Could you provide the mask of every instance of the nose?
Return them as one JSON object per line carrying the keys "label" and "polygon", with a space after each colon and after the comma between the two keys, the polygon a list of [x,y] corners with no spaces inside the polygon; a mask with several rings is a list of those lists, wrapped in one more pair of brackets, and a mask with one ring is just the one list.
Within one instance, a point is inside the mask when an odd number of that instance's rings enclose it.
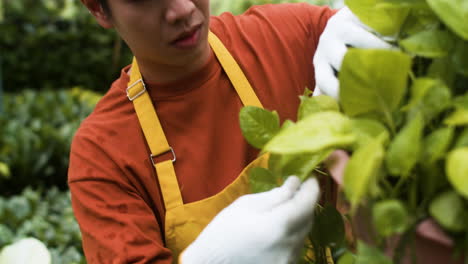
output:
{"label": "nose", "polygon": [[166,19],[168,23],[173,24],[177,23],[179,21],[184,20],[188,17],[195,11],[196,7],[192,0],[169,0],[170,3],[167,10],[166,15]]}

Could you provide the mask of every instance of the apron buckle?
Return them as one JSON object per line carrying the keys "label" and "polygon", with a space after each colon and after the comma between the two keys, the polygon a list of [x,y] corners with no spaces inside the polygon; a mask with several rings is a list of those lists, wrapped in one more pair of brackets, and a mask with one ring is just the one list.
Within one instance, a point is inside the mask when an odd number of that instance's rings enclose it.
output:
{"label": "apron buckle", "polygon": [[152,154],[151,153],[150,158],[154,166],[155,166],[157,162],[155,160],[156,157],[160,156],[169,152],[170,150],[172,154],[173,159],[172,157],[171,161],[174,163],[176,160],[176,156],[174,151],[172,147],[170,147],[170,149],[165,152],[164,152],[160,154],[155,154],[157,155]]}
{"label": "apron buckle", "polygon": [[[126,90],[127,96],[130,101],[133,101],[140,96],[146,92],[146,86],[142,79],[141,78],[129,86]],[[137,90],[134,92],[130,91],[133,89]],[[141,81],[141,86],[136,86],[140,83]]]}

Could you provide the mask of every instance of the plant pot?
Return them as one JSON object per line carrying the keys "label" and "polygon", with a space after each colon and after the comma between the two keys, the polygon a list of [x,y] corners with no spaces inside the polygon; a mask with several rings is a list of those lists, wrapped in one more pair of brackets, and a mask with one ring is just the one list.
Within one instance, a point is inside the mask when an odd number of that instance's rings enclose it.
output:
{"label": "plant pot", "polygon": [[[401,263],[406,264],[418,263],[416,264],[463,264],[465,257],[459,257],[455,259],[454,254],[453,242],[433,219],[426,219],[417,226],[413,244],[409,244]],[[373,237],[372,223],[370,211],[368,207],[363,206],[357,210],[352,219],[352,227],[348,223],[347,228],[352,228],[352,230],[347,230],[348,238],[352,241],[361,240],[371,245],[375,244]],[[345,151],[337,150],[327,159],[326,164],[328,171],[336,184],[341,188],[343,184],[344,172],[349,156]],[[393,257],[395,249],[400,239],[398,235],[387,240],[386,255]],[[337,209],[343,214],[349,213],[349,206],[347,202],[339,196],[337,204]],[[416,262],[412,261],[415,256]]]}

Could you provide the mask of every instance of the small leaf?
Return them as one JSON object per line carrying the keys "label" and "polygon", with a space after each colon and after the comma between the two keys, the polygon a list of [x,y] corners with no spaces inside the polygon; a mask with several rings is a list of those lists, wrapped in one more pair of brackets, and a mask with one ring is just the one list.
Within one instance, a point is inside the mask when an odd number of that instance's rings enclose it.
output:
{"label": "small leaf", "polygon": [[468,174],[468,147],[465,147],[456,149],[449,153],[446,161],[446,165],[445,169],[449,180],[452,185],[457,192],[466,198],[468,198],[468,182],[467,178]]}
{"label": "small leaf", "polygon": [[450,89],[446,85],[440,81],[435,79],[425,78],[417,78],[413,83],[411,90],[411,98],[409,104],[402,110],[409,109],[409,113],[408,115],[410,119],[415,115],[420,112],[424,115],[424,119],[427,124],[440,113],[450,107],[452,102],[452,98]]}
{"label": "small leaf", "polygon": [[396,136],[389,146],[386,157],[386,166],[390,174],[396,176],[408,176],[411,170],[414,166],[419,158],[421,151],[422,135],[424,127],[423,119],[421,114],[419,114],[404,127]]}
{"label": "small leaf", "polygon": [[337,101],[332,97],[324,95],[318,95],[320,96],[309,97],[301,96],[301,103],[299,107],[298,114],[298,121],[303,119],[311,114],[319,112],[328,111],[339,111],[339,106]]}
{"label": "small leaf", "polygon": [[[401,101],[406,92],[408,74],[410,73],[411,59],[408,55],[398,51],[380,50],[367,50],[351,49],[346,53],[340,73],[340,102],[345,113],[349,116],[355,116],[375,112],[387,118],[391,116],[391,113],[399,107]],[[390,72],[388,69],[389,65],[395,65]]]}
{"label": "small leaf", "polygon": [[322,209],[316,209],[315,214],[313,226],[311,231],[309,237],[313,244],[322,246],[323,247],[340,245],[339,244],[344,241],[345,235],[345,231],[344,222],[341,214],[331,205],[327,205]]}
{"label": "small leaf", "polygon": [[400,41],[399,44],[404,50],[410,53],[420,56],[430,58],[438,58],[447,56],[453,47],[454,41],[451,34],[444,30],[433,29],[429,29],[412,35],[407,38]]}
{"label": "small leaf", "polygon": [[446,153],[452,142],[454,135],[455,130],[451,127],[446,127],[444,128],[440,128],[434,131],[427,136],[424,140],[422,151],[421,161],[424,163],[425,162],[433,163],[434,162],[445,157]]}
{"label": "small leaf", "polygon": [[249,180],[251,188],[252,193],[256,193],[268,191],[278,186],[278,182],[277,180],[271,172],[267,169],[259,167],[255,167],[249,170]]}
{"label": "small leaf", "polygon": [[455,148],[457,148],[468,147],[468,128],[465,128],[459,136],[455,144]]}
{"label": "small leaf", "polygon": [[241,109],[240,114],[240,126],[243,134],[247,141],[253,146],[260,149],[278,132],[280,128],[279,121],[279,117],[277,113],[268,111],[261,108],[250,106],[246,106]]}
{"label": "small leaf", "polygon": [[410,7],[392,4],[382,3],[382,1],[370,0],[345,0],[345,3],[362,22],[382,35],[387,36],[392,36],[398,33],[410,10]]}
{"label": "small leaf", "polygon": [[451,114],[443,121],[444,124],[450,126],[467,126],[468,124],[468,109],[457,109]]}
{"label": "small leaf", "polygon": [[468,58],[468,41],[457,40],[456,44],[455,49],[453,52],[451,60],[452,61],[457,72],[467,77],[468,77],[468,62],[466,58]]}
{"label": "small leaf", "polygon": [[11,177],[11,175],[9,167],[6,163],[0,162],[0,177],[7,178],[7,179]]}
{"label": "small leaf", "polygon": [[427,2],[433,10],[446,25],[457,34],[464,39],[468,41],[468,2],[465,0],[449,0],[451,1],[443,0],[427,0]]}
{"label": "small leaf", "polygon": [[395,234],[400,234],[404,232],[408,227],[409,222],[408,213],[401,201],[397,200],[384,200],[376,203],[373,207],[372,215],[375,228],[380,235],[384,237],[388,237]]}
{"label": "small leaf", "polygon": [[356,256],[349,252],[347,252],[341,256],[338,261],[337,264],[355,264],[356,262]]}
{"label": "small leaf", "polygon": [[281,170],[280,174],[283,178],[291,175],[295,175],[303,181],[308,178],[313,170],[330,155],[334,151],[330,150],[325,150],[314,154],[310,154],[304,153],[293,155],[282,155],[281,163]]}
{"label": "small leaf", "polygon": [[389,133],[385,126],[376,120],[360,118],[356,118],[351,120],[353,129],[356,136],[356,141],[354,145],[353,149],[357,149],[364,146],[368,144],[368,142],[374,139],[381,137],[384,144],[389,141],[390,137]]}
{"label": "small leaf", "polygon": [[347,164],[344,174],[344,191],[353,208],[355,208],[376,184],[378,173],[382,165],[384,154],[384,150],[380,140],[376,139],[371,141],[366,145],[354,152]]}
{"label": "small leaf", "polygon": [[362,241],[358,241],[358,245],[356,261],[355,264],[392,264],[393,262],[386,256],[385,256],[383,252],[376,248],[367,245],[363,242]]}
{"label": "small leaf", "polygon": [[336,147],[343,147],[351,145],[354,141],[354,136],[351,127],[350,120],[343,115],[337,112],[321,112],[312,115],[296,123],[296,125],[282,130],[273,138],[268,142],[264,148],[265,151],[277,154],[317,153],[321,151]]}
{"label": "small leaf", "polygon": [[432,217],[443,227],[451,231],[455,232],[459,232],[467,230],[468,215],[467,214],[463,199],[455,192],[449,191],[441,194],[432,201],[429,208],[429,211]]}

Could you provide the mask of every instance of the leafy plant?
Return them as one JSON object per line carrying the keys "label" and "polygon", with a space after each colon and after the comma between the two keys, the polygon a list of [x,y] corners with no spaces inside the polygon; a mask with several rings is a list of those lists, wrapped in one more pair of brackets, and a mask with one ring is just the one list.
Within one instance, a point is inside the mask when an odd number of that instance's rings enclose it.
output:
{"label": "leafy plant", "polygon": [[16,195],[9,198],[4,198],[0,197],[0,249],[23,238],[32,237],[38,239],[44,243],[50,251],[52,258],[52,263],[63,263],[78,264],[85,263],[81,243],[81,234],[77,223],[74,217],[71,206],[70,195],[68,191],[62,192],[55,187],[50,188],[46,191],[43,189],[33,189],[28,187],[24,189],[20,195]]}
{"label": "leafy plant", "polygon": [[39,92],[28,90],[16,95],[6,94],[4,98],[5,111],[4,115],[0,115],[0,192],[4,195],[10,195],[18,192],[27,186],[58,186],[62,189],[66,189],[66,178],[70,146],[72,138],[81,121],[92,111],[100,95],[77,87],[69,90]]}
{"label": "leafy plant", "polygon": [[[395,46],[395,50],[370,50],[350,49],[346,55],[339,76],[341,89],[339,103],[326,96],[310,97],[310,90],[301,99],[297,122],[285,121],[281,126],[274,112],[247,107],[240,112],[240,120],[244,135],[249,143],[271,154],[269,169],[252,170],[251,184],[254,191],[263,191],[279,185],[286,176],[294,174],[304,179],[311,176],[323,175],[323,161],[336,149],[345,149],[351,156],[344,173],[343,191],[351,207],[350,215],[345,216],[352,220],[363,207],[369,209],[369,220],[368,233],[373,235],[372,245],[359,240],[356,250],[348,244],[348,252],[343,255],[339,263],[400,263],[411,246],[417,226],[426,219],[433,218],[454,242],[453,253],[468,253],[468,170],[468,65],[466,61],[468,51],[468,5],[466,1],[420,0],[347,0],[346,3],[361,20],[375,30],[375,34],[391,36],[388,40]],[[401,237],[392,258],[385,256],[388,239]],[[322,226],[333,238],[336,227]],[[313,241],[316,248],[328,246],[320,241]],[[318,258],[315,263],[325,263],[323,258]],[[251,123],[260,124],[260,128],[252,127]],[[266,127],[278,127],[274,131]]]}
{"label": "leafy plant", "polygon": [[23,89],[56,89],[62,87],[84,86],[94,90],[103,92],[107,90],[114,79],[119,76],[121,68],[131,62],[131,53],[114,31],[102,29],[87,11],[80,1],[70,0],[0,0],[0,17],[3,13],[3,22],[0,18],[0,57],[2,65],[4,89],[11,92],[16,92]]}

